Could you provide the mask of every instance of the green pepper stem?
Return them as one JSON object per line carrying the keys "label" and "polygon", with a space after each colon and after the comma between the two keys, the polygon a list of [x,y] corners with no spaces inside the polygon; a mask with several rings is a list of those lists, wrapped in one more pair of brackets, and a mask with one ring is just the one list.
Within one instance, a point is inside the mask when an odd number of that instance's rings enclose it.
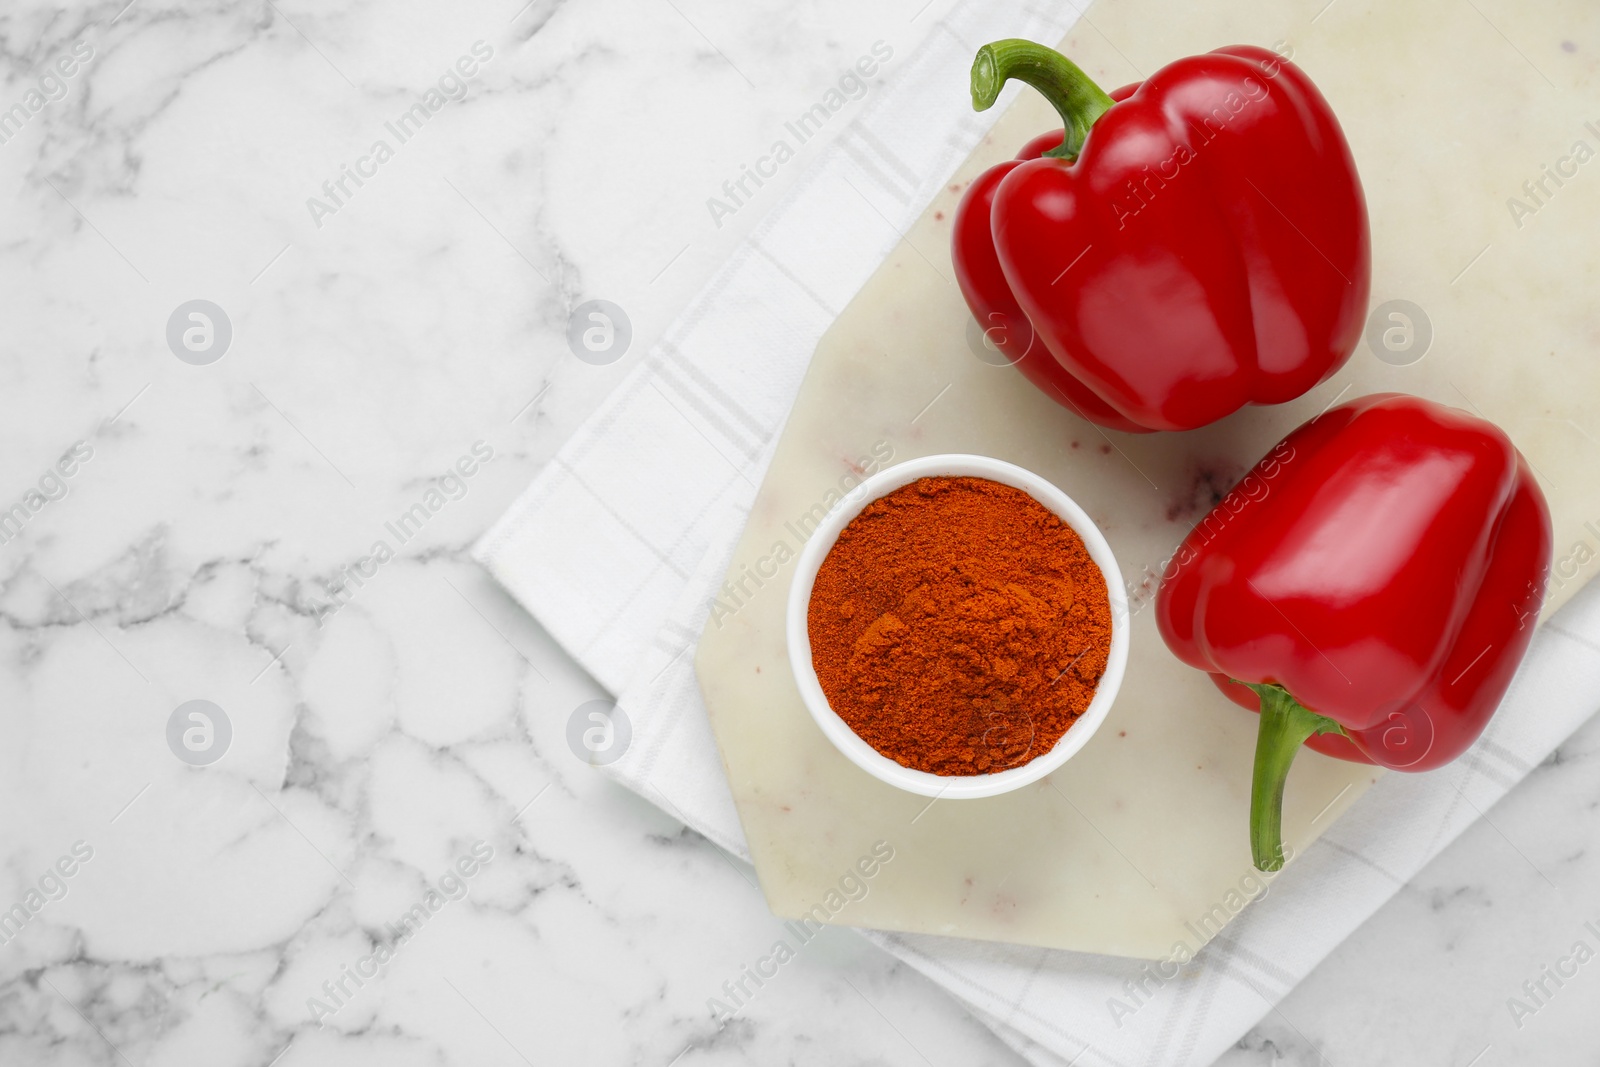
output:
{"label": "green pepper stem", "polygon": [[1260,699],[1260,719],[1252,782],[1250,814],[1250,839],[1254,866],[1265,872],[1278,871],[1284,864],[1282,842],[1282,815],[1285,784],[1291,766],[1305,741],[1316,734],[1345,732],[1339,724],[1304,707],[1280,685],[1240,683],[1254,690]]}
{"label": "green pepper stem", "polygon": [[1062,146],[1043,152],[1045,156],[1073,159],[1080,153],[1090,128],[1115,103],[1077,65],[1053,49],[1022,39],[1004,39],[987,44],[979,49],[973,62],[970,85],[974,111],[984,111],[993,105],[1007,80],[1014,78],[1031,86],[1042,94],[1060,114],[1065,129]]}

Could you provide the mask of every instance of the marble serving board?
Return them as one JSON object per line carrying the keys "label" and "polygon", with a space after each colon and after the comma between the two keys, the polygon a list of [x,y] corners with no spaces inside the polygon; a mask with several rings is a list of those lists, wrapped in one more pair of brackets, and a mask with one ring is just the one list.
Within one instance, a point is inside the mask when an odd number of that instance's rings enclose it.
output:
{"label": "marble serving board", "polygon": [[[1534,464],[1555,516],[1557,564],[1546,611],[1562,603],[1590,573],[1600,542],[1597,316],[1589,295],[1596,282],[1600,161],[1576,163],[1578,141],[1600,150],[1596,60],[1570,43],[1600,39],[1592,7],[1422,0],[1405,5],[1218,3],[1175,6],[1148,0],[1102,0],[1061,46],[1106,87],[1137,80],[1174,57],[1240,41],[1292,51],[1340,114],[1365,181],[1375,242],[1373,308],[1401,299],[1415,306],[1411,349],[1361,346],[1339,375],[1291,405],[1244,411],[1200,432],[1142,436],[1105,432],[1079,420],[972,345],[971,320],[953,281],[948,248],[952,212],[969,179],[1053,123],[1037,95],[1022,93],[821,341],[735,554],[728,580],[741,590],[736,612],[715,614],[699,642],[697,672],[766,898],[776,915],[1147,958],[1196,949],[1256,895],[1245,825],[1256,720],[1165,651],[1149,608],[1155,576],[1192,524],[1283,434],[1338,399],[1387,390],[1409,391],[1482,413],[1506,429]],[[849,473],[936,452],[974,452],[1007,459],[1048,477],[1082,504],[1108,536],[1128,581],[1134,627],[1127,679],[1109,718],[1085,750],[1047,780],[998,799],[930,802],[875,781],[835,752],[803,708],[784,653],[783,609],[792,562],[812,515]],[[1286,841],[1305,851],[1376,779],[1377,771],[1306,752],[1291,773],[1285,809]],[[881,840],[895,856],[860,883],[847,877]],[[1546,167],[1575,172],[1531,198]]]}

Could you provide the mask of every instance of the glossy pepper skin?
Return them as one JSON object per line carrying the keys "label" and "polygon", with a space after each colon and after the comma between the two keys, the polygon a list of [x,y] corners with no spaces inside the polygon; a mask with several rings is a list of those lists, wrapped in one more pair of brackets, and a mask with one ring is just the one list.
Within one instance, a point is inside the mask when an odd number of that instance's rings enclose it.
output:
{"label": "glossy pepper skin", "polygon": [[[1138,433],[1151,432],[1114,409],[1077,378],[1038,338],[1004,275],[990,227],[992,200],[1001,180],[1025,160],[1036,159],[1062,144],[1062,134],[1052,130],[1027,142],[1015,159],[989,168],[969,185],[956,211],[953,227],[953,260],[958,284],[986,339],[1034,385],[1085,419],[1109,428]],[[1137,86],[1127,86],[1110,94],[1113,100],[1129,96]]]}
{"label": "glossy pepper skin", "polygon": [[974,316],[989,330],[994,313],[1027,320],[1006,331],[1018,346],[1030,341],[1055,358],[1059,372],[1030,350],[1022,370],[1091,421],[1116,429],[1181,430],[1201,427],[1251,403],[1280,403],[1299,396],[1339,369],[1359,339],[1370,293],[1370,240],[1364,196],[1349,147],[1326,101],[1297,66],[1264,49],[1241,45],[1178,60],[1115,98],[1102,92],[1064,56],[1030,42],[1007,39],[980,48],[972,73],[974,107],[987,109],[1009,77],[1039,88],[1063,116],[1063,143],[1034,159],[1006,163],[981,177],[958,210],[953,251],[957,276]]}
{"label": "glossy pepper skin", "polygon": [[1168,567],[1156,600],[1158,626],[1169,648],[1184,662],[1208,673],[1232,700],[1261,712],[1251,803],[1251,842],[1257,868],[1275,871],[1282,863],[1280,826],[1284,781],[1302,743],[1340,758],[1414,772],[1435,768],[1459,756],[1479,736],[1506,691],[1532,637],[1548,577],[1552,539],[1548,507],[1526,461],[1497,426],[1461,411],[1411,396],[1378,393],[1330,410],[1292,433],[1248,475],[1249,499],[1226,500],[1191,531]]}

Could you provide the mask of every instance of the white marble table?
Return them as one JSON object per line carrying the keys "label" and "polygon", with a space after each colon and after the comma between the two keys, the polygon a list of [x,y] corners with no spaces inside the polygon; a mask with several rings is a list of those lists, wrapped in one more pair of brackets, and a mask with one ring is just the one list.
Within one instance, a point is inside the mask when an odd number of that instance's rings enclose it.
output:
{"label": "white marble table", "polygon": [[[0,544],[3,912],[17,901],[28,921],[0,929],[0,1064],[920,1063],[1009,1065],[1021,1061],[939,990],[842,931],[828,930],[721,1031],[705,1008],[778,928],[743,867],[574,759],[564,737],[569,712],[599,692],[467,558],[466,548],[659,332],[805,163],[807,148],[716,218],[706,203],[762,159],[790,121],[878,39],[908,51],[933,28],[947,0],[876,5],[678,0],[208,5],[150,0],[58,8],[21,0],[0,21],[5,77],[0,112],[0,270],[7,326],[0,338],[0,511],[19,504]],[[1587,730],[1426,871],[1225,1058],[1227,1063],[1465,1063],[1560,1062],[1594,1037],[1595,963],[1521,1028],[1511,1028],[1504,1001],[1581,936],[1557,902],[1593,899],[1596,731]],[[568,350],[568,311],[595,297],[624,307],[634,332],[627,354],[598,366]],[[371,955],[409,914],[415,927],[384,962]],[[212,702],[209,723],[174,713],[193,699]]]}

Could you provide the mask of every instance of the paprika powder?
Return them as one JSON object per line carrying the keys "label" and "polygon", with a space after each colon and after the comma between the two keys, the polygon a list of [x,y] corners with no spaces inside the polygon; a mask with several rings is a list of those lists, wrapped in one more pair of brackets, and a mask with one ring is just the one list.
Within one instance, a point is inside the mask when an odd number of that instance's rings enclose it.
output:
{"label": "paprika powder", "polygon": [[1076,531],[1023,490],[979,477],[926,477],[873,501],[844,528],[818,570],[808,606],[807,625],[815,673],[833,711],[878,752],[906,767],[943,776],[970,776],[1004,771],[1050,751],[1091,702],[1108,661],[1113,626],[1106,580]]}

